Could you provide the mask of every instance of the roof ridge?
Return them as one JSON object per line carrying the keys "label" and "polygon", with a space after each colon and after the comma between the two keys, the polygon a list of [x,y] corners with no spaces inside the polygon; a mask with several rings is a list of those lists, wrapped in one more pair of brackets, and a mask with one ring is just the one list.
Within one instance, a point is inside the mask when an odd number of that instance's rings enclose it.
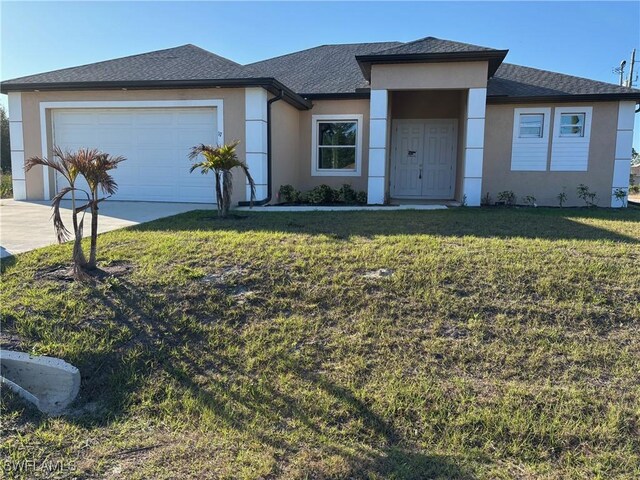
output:
{"label": "roof ridge", "polygon": [[250,63],[243,66],[249,66],[273,60],[278,59],[284,58],[288,56],[295,55],[305,52],[326,47],[337,46],[367,45],[379,44],[392,43],[399,43],[390,49],[404,44],[403,42],[395,41],[390,41],[386,42],[382,42],[363,42],[345,43],[325,44],[307,48],[305,49],[287,53],[273,57],[267,58]]}
{"label": "roof ridge", "polygon": [[207,54],[215,57],[221,59],[228,61],[240,67],[243,67],[243,65],[236,62],[226,57],[224,57],[208,50],[199,46],[194,44],[189,43],[179,47],[175,47],[175,48],[192,47]]}

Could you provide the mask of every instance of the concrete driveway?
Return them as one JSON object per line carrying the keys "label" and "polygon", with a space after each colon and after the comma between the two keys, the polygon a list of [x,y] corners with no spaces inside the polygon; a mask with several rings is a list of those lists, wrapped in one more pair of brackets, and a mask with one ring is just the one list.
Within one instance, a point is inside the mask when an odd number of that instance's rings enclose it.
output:
{"label": "concrete driveway", "polygon": [[[55,236],[51,219],[52,210],[49,202],[36,202],[16,201],[9,199],[2,199],[0,203],[0,257],[4,257],[57,243]],[[193,210],[210,209],[216,208],[213,204],[137,202],[111,201],[106,201],[101,204],[99,222],[99,233],[105,232],[178,214]],[[63,219],[66,225],[71,229],[71,218],[70,201],[63,201]],[[90,228],[90,213],[85,216],[84,229],[85,236],[89,236]]]}

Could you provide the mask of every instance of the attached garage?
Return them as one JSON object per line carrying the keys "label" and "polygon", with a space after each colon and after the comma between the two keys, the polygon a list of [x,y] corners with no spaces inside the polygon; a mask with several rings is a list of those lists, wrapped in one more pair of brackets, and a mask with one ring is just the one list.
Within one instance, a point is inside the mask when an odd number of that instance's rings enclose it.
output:
{"label": "attached garage", "polygon": [[[222,133],[218,127],[221,116],[221,106],[207,106],[136,108],[111,108],[107,106],[98,108],[51,108],[52,145],[57,145],[64,150],[76,150],[81,147],[95,148],[113,155],[120,155],[126,158],[112,173],[118,185],[118,192],[111,198],[115,200],[173,202],[214,202],[215,196],[213,176],[189,172],[190,163],[187,158],[190,148],[200,143],[215,144],[221,141]],[[55,180],[56,192],[67,185],[64,179],[58,176]]]}

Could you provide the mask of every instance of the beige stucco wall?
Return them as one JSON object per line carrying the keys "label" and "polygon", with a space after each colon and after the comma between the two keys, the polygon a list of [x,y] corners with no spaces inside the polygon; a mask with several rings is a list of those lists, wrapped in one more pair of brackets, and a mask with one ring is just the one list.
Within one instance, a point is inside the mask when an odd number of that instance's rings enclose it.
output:
{"label": "beige stucco wall", "polygon": [[[240,158],[245,159],[245,93],[243,88],[229,89],[208,88],[204,89],[131,90],[34,92],[22,92],[23,131],[24,137],[25,158],[43,155],[41,144],[40,102],[71,101],[117,101],[223,99],[225,142],[237,139],[241,142],[237,150]],[[44,199],[42,167],[35,167],[26,174],[27,199],[32,200]],[[234,171],[234,189],[232,199],[234,203],[245,199],[245,177],[240,171]],[[47,114],[47,136],[51,140],[51,120]],[[50,179],[50,192],[54,191],[53,179]],[[50,150],[44,155],[52,155]],[[185,165],[189,165],[185,158]]]}
{"label": "beige stucco wall", "polygon": [[283,101],[277,101],[271,106],[272,130],[271,136],[272,146],[272,203],[277,203],[277,196],[279,188],[283,185],[292,185],[299,189],[299,176],[302,165],[300,151],[300,111]]}
{"label": "beige stucco wall", "polygon": [[413,89],[449,89],[484,88],[487,84],[488,62],[484,61],[476,62],[454,62],[432,63],[386,64],[372,65],[371,82],[372,89],[404,90]]}
{"label": "beige stucco wall", "polygon": [[[514,109],[525,107],[552,107],[550,132],[553,132],[554,107],[559,105],[547,104],[525,104],[487,105],[482,190],[484,196],[488,191],[494,202],[498,192],[512,190],[520,200],[525,196],[532,195],[536,197],[538,205],[558,205],[557,195],[564,190],[568,197],[567,205],[585,205],[576,195],[576,187],[580,184],[584,184],[599,195],[599,206],[609,206],[611,202],[611,188],[613,176],[618,108],[618,101],[587,104],[593,107],[593,112],[588,163],[588,170],[583,172],[568,172],[554,171],[534,172],[511,171],[512,134],[514,125]],[[551,156],[551,143],[549,143],[547,165],[549,167]]]}
{"label": "beige stucco wall", "polygon": [[[300,121],[299,126],[299,161],[298,165],[299,171],[297,188],[303,192],[323,183],[336,188],[344,184],[349,184],[358,191],[367,191],[368,167],[369,125],[369,99],[361,100],[314,100],[312,110],[300,111],[299,117]],[[312,116],[322,114],[363,114],[362,135],[362,167],[360,176],[311,176],[312,166],[311,162],[312,146]],[[274,191],[278,190],[280,185],[274,182]]]}

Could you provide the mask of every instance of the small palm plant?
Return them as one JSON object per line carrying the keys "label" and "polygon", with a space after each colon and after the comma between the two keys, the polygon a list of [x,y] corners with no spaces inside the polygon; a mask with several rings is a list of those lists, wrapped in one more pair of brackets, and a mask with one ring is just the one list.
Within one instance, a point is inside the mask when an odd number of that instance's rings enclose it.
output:
{"label": "small palm plant", "polygon": [[[89,193],[90,199],[85,208],[89,208],[92,214],[91,223],[91,239],[89,260],[86,265],[86,269],[93,270],[96,268],[99,203],[111,196],[117,191],[117,185],[113,178],[108,172],[113,169],[117,168],[118,164],[126,159],[121,156],[114,156],[101,152],[94,151],[93,155],[81,157],[78,167],[79,171],[85,179],[89,187]],[[100,190],[105,196],[100,199]]]}
{"label": "small palm plant", "polygon": [[227,218],[231,204],[232,184],[232,169],[238,167],[244,172],[249,183],[251,191],[251,203],[255,198],[255,183],[249,172],[248,166],[237,157],[236,148],[240,141],[235,141],[230,144],[226,144],[221,146],[214,146],[201,144],[193,147],[189,155],[189,160],[196,160],[201,154],[204,158],[202,161],[194,163],[191,167],[190,172],[199,169],[202,174],[206,174],[210,171],[213,171],[215,176],[215,187],[218,212],[219,217]]}
{"label": "small palm plant", "polygon": [[[116,192],[117,186],[112,177],[108,174],[108,170],[115,168],[125,158],[119,157],[112,157],[95,149],[80,149],[75,152],[64,151],[56,146],[53,150],[53,158],[31,157],[24,163],[27,171],[37,165],[52,168],[63,176],[69,185],[61,189],[52,201],[54,228],[58,242],[62,243],[69,239],[70,233],[63,222],[61,212],[61,202],[67,194],[71,195],[71,208],[74,239],[73,256],[73,271],[75,279],[83,279],[86,275],[86,270],[95,269],[98,219],[98,204],[107,198],[99,198],[98,191],[101,190],[109,196]],[[90,258],[88,263],[82,249],[84,215],[89,208],[92,213],[91,245]],[[84,177],[89,187],[89,192],[76,186],[76,182],[80,176]],[[86,197],[85,204],[78,206],[77,194]]]}
{"label": "small palm plant", "polygon": [[[74,271],[76,278],[82,276],[82,270],[87,263],[81,245],[84,217],[84,210],[76,207],[76,194],[79,190],[74,186],[80,173],[78,167],[81,157],[92,156],[93,152],[82,149],[76,152],[63,151],[57,146],[53,148],[53,158],[31,157],[24,163],[26,172],[38,165],[51,168],[56,171],[65,178],[69,185],[61,190],[53,199],[52,203],[53,211],[52,218],[57,239],[60,244],[69,239],[70,233],[63,223],[60,208],[60,203],[67,194],[71,193],[72,211],[72,221],[74,237],[73,255]],[[79,211],[83,213],[82,217],[78,219]],[[88,194],[84,192],[88,199]]]}

